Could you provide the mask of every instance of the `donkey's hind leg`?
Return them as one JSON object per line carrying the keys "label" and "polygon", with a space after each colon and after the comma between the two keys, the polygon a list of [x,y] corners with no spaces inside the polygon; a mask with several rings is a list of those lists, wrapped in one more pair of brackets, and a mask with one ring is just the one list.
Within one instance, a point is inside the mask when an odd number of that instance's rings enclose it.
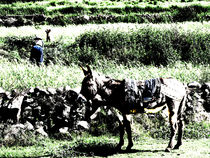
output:
{"label": "donkey's hind leg", "polygon": [[184,128],[184,122],[183,118],[182,114],[183,116],[184,107],[186,103],[186,96],[185,96],[182,101],[179,108],[178,115],[178,138],[177,143],[174,148],[175,149],[179,149],[179,148],[182,144],[182,139]]}
{"label": "donkey's hind leg", "polygon": [[170,140],[168,146],[165,151],[168,152],[169,152],[173,149],[174,145],[175,138],[178,128],[177,116],[180,103],[181,102],[175,101],[172,99],[168,98],[167,105],[168,103],[169,113],[169,118],[171,130],[171,135]]}
{"label": "donkey's hind leg", "polygon": [[178,123],[178,138],[177,143],[174,147],[174,149],[179,149],[179,148],[182,144],[182,139],[184,128],[184,122],[181,118]]}

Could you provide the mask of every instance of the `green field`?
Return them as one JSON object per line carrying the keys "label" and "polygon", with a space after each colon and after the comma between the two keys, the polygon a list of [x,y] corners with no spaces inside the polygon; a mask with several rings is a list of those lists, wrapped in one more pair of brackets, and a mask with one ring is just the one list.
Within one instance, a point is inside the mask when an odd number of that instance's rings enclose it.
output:
{"label": "green field", "polygon": [[[63,87],[69,84],[72,88],[80,86],[81,80],[83,76],[82,72],[79,68],[78,64],[90,64],[97,71],[117,79],[130,78],[140,80],[159,77],[173,77],[185,83],[196,81],[201,82],[208,82],[210,77],[209,61],[210,63],[209,50],[209,39],[210,34],[209,29],[209,22],[202,23],[196,22],[186,22],[188,23],[168,24],[125,24],[121,23],[115,24],[98,24],[78,25],[79,26],[71,25],[65,27],[55,26],[45,26],[33,27],[29,26],[17,27],[0,27],[1,31],[0,35],[1,47],[0,53],[3,57],[0,61],[0,65],[2,72],[0,75],[0,86],[7,90],[18,89],[23,89],[31,87]],[[45,52],[44,56],[46,66],[40,68],[32,65],[28,62],[33,38],[36,33],[45,39],[45,34],[43,33],[46,28],[51,28],[52,32],[51,36],[54,41],[45,43]]]}

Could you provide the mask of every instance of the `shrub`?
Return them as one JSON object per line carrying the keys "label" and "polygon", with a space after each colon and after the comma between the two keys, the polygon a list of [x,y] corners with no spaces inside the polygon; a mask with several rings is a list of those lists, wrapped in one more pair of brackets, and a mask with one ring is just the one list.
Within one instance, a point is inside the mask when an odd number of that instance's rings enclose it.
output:
{"label": "shrub", "polygon": [[2,16],[5,15],[3,16],[8,15],[22,15],[26,14],[24,15],[40,14],[46,14],[47,11],[45,10],[47,9],[42,6],[36,6],[20,7],[12,7],[8,5],[9,6],[0,6],[0,13]]}
{"label": "shrub", "polygon": [[162,27],[152,27],[152,25],[148,25],[141,28],[136,29],[135,31],[131,29],[125,32],[121,32],[117,30],[104,29],[93,32],[86,32],[80,36],[76,39],[75,44],[78,45],[84,55],[87,49],[91,47],[91,50],[94,50],[93,53],[97,53],[105,58],[116,61],[118,63],[123,63],[125,64],[132,61],[139,62],[146,64],[165,65],[181,59],[183,61],[189,61],[195,63],[203,62],[204,63],[209,63],[208,52],[208,42],[209,34],[204,34],[201,32],[186,32],[188,31],[182,32],[178,29],[180,28],[173,27],[169,29]]}
{"label": "shrub", "polygon": [[198,5],[194,5],[182,7],[172,6],[172,8],[171,8],[173,11],[172,16],[173,14],[173,20],[176,22],[177,21],[181,22],[186,21],[195,21],[200,20],[197,15],[201,13],[205,13],[208,12],[208,7],[205,7],[201,5],[197,4]]}
{"label": "shrub", "polygon": [[15,56],[11,54],[11,56],[9,56],[10,61],[11,60],[16,56],[17,58],[21,58],[25,59],[29,57],[29,55],[28,51],[30,51],[33,44],[33,37],[23,37],[11,36],[13,37],[8,37],[4,38],[4,49],[7,49],[5,50],[15,52],[16,55]]}
{"label": "shrub", "polygon": [[184,131],[184,138],[193,139],[208,138],[210,138],[210,124],[206,122],[197,123],[195,122],[190,122],[186,127]]}

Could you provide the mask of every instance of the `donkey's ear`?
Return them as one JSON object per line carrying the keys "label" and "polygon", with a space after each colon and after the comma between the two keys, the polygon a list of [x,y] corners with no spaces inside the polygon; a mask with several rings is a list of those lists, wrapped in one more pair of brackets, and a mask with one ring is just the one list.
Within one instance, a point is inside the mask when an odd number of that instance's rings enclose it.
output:
{"label": "donkey's ear", "polygon": [[79,64],[80,68],[82,69],[85,76],[88,75],[88,71],[84,69],[84,67],[83,66]]}
{"label": "donkey's ear", "polygon": [[87,69],[89,75],[92,75],[92,71],[90,67],[88,66],[90,65],[86,65]]}

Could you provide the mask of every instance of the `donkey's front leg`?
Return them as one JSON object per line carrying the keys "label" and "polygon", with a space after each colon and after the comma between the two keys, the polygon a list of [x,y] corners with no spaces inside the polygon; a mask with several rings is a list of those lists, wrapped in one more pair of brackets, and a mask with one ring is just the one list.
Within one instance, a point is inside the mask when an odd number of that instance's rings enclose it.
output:
{"label": "donkey's front leg", "polygon": [[120,136],[120,141],[118,145],[117,146],[117,150],[121,150],[121,148],[124,144],[124,126],[123,122],[119,120],[119,124]]}
{"label": "donkey's front leg", "polygon": [[133,144],[132,138],[132,134],[130,122],[127,118],[125,114],[123,117],[124,124],[126,129],[128,140],[128,145],[126,149],[126,150],[130,150],[132,148]]}

